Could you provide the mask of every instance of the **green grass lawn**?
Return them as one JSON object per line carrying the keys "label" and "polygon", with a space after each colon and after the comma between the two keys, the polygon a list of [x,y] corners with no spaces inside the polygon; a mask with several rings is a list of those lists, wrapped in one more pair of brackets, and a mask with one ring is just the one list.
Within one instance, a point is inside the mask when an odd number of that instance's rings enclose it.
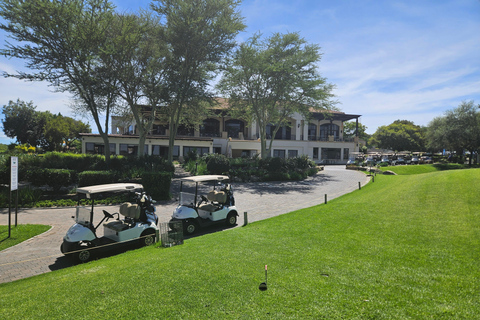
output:
{"label": "green grass lawn", "polygon": [[[480,169],[435,172],[421,175],[377,176],[374,182],[359,190],[321,205],[232,229],[186,240],[184,245],[168,248],[148,247],[112,257],[18,281],[0,285],[0,318],[17,319],[41,318],[58,319],[363,319],[480,319],[479,295],[480,289],[480,202],[479,191]],[[264,264],[268,264],[268,290],[262,292],[257,288],[264,279]]]}
{"label": "green grass lawn", "polygon": [[[464,169],[471,168],[467,165],[451,163],[439,163],[437,164],[433,164],[411,165],[401,165],[397,166],[379,167],[383,171],[392,171],[400,175],[409,175],[416,174],[429,173],[439,171],[460,169]],[[475,167],[478,168],[478,165]]]}
{"label": "green grass lawn", "polygon": [[17,225],[17,228],[12,224],[10,232],[11,234],[9,238],[8,225],[0,225],[0,251],[29,239],[50,229],[52,226],[40,225]]}

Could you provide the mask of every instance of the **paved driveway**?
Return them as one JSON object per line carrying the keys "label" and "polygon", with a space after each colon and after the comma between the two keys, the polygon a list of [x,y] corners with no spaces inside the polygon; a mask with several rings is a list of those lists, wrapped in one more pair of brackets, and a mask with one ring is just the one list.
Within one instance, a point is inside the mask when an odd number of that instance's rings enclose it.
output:
{"label": "paved driveway", "polygon": [[[240,216],[238,222],[238,227],[244,224],[243,212],[247,212],[249,223],[319,204],[324,202],[326,193],[329,200],[358,189],[358,184],[364,185],[370,180],[364,173],[348,170],[343,166],[326,166],[325,170],[312,177],[300,182],[270,182],[248,183],[235,183],[233,187],[236,203]],[[74,223],[72,216],[74,212],[74,208],[50,208],[46,209],[19,209],[18,224],[43,224],[53,226],[50,230],[29,240],[0,252],[0,283],[8,282],[71,266],[73,264],[61,254],[60,247],[63,237],[70,226]],[[161,222],[168,222],[176,205],[176,200],[158,203],[156,207]],[[3,209],[0,213],[0,224],[8,225],[8,210]],[[175,199],[175,193],[178,192],[177,183],[172,183],[172,189]],[[99,206],[97,217],[102,217],[101,210],[106,207]],[[14,218],[12,213],[12,223],[14,223]]]}

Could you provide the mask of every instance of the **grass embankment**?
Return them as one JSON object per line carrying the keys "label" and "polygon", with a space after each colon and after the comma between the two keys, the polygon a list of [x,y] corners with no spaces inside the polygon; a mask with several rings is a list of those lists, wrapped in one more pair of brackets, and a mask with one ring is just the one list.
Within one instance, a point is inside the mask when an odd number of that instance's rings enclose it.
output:
{"label": "grass embankment", "polygon": [[[402,175],[412,175],[425,173],[429,173],[439,171],[474,168],[467,165],[462,164],[446,163],[439,163],[437,164],[433,164],[411,165],[402,165],[396,166],[380,167],[380,170],[385,171],[391,171],[397,174]],[[478,168],[478,165],[475,167]]]}
{"label": "grass embankment", "polygon": [[8,225],[0,225],[0,251],[15,245],[29,239],[46,231],[50,229],[52,226],[40,225],[22,225],[12,226],[10,232],[11,234],[9,238]]}
{"label": "grass embankment", "polygon": [[[359,190],[321,205],[251,224],[247,226],[190,239],[180,246],[169,248],[148,247],[105,259],[6,284],[0,284],[0,318],[101,319],[229,319],[476,319],[480,318],[478,300],[480,269],[480,197],[478,197],[480,169],[436,172],[428,174],[404,176],[377,176],[374,182]],[[264,279],[264,264],[268,264],[268,290],[263,292],[257,288]]]}

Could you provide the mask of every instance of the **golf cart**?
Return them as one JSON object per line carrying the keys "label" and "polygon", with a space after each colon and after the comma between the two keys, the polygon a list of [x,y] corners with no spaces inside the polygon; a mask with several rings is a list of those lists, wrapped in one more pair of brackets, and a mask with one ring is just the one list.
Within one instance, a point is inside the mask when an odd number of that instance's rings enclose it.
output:
{"label": "golf cart", "polygon": [[[232,189],[230,184],[228,184],[229,177],[221,175],[203,175],[199,176],[193,176],[180,179],[180,187],[179,204],[173,213],[170,225],[173,230],[173,222],[182,221],[184,234],[191,235],[197,231],[197,229],[208,226],[213,224],[224,223],[228,226],[234,226],[237,222],[237,218],[238,214],[236,208]],[[187,184],[195,184],[194,189],[194,193],[184,192]],[[204,190],[207,185],[211,185],[208,189]],[[206,195],[201,194],[199,193],[205,193]]]}
{"label": "golf cart", "polygon": [[[103,250],[107,251],[112,249],[111,245],[116,244],[130,244],[135,243],[140,246],[150,245],[159,239],[158,217],[155,213],[154,200],[144,192],[142,184],[126,183],[117,183],[82,187],[77,189],[78,203],[76,209],[75,224],[69,228],[61,246],[61,252],[81,262],[85,262],[91,259],[93,254]],[[103,217],[95,227],[94,220],[95,197],[99,198],[103,193],[130,192],[133,197],[134,203],[126,202],[120,205],[119,212],[113,214],[103,209]],[[91,209],[80,205],[80,200],[85,197],[92,200]],[[103,236],[98,238],[97,231],[103,222]]]}

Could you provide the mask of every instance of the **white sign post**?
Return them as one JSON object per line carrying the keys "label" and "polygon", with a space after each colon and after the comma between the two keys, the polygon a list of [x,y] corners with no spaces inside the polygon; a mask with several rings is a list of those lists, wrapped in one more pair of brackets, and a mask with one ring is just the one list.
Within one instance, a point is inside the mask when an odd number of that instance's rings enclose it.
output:
{"label": "white sign post", "polygon": [[9,209],[8,224],[9,234],[8,236],[10,239],[11,235],[11,213],[12,191],[16,190],[16,196],[15,217],[15,226],[17,226],[17,222],[18,202],[18,157],[13,157],[12,155],[11,160],[10,166],[11,178],[10,182],[9,203]]}
{"label": "white sign post", "polygon": [[10,191],[13,191],[18,189],[18,157],[13,157],[12,155],[11,160],[11,186]]}

